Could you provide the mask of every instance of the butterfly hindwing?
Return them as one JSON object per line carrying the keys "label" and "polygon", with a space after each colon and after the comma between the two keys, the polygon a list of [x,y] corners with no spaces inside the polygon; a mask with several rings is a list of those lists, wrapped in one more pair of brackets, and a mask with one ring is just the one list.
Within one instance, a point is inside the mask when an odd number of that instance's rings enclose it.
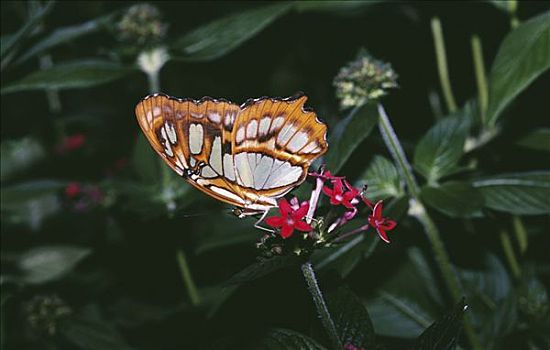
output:
{"label": "butterfly hindwing", "polygon": [[136,106],[136,116],[141,127],[152,146],[171,168],[197,188],[215,198],[245,209],[263,210],[276,205],[276,198],[280,197],[305,180],[310,163],[327,150],[326,135],[326,125],[319,121],[314,112],[304,110],[305,96],[287,99],[262,98],[250,101],[240,106],[227,101],[204,98],[198,101],[189,99],[176,99],[159,93],[145,98]]}

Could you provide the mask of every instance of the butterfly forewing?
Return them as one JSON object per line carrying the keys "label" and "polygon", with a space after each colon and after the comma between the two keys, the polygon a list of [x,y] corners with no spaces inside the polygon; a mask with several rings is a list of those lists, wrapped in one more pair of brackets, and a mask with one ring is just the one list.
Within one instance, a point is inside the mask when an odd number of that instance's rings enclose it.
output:
{"label": "butterfly forewing", "polygon": [[262,98],[248,101],[240,107],[228,101],[205,98],[198,101],[177,99],[164,95],[156,94],[144,98],[136,107],[136,115],[140,125],[155,151],[164,159],[171,168],[200,190],[218,199],[242,208],[261,211],[276,205],[276,198],[280,197],[301,183],[307,175],[308,167],[314,159],[326,152],[326,126],[317,119],[315,113],[303,110],[306,96],[287,99]]}

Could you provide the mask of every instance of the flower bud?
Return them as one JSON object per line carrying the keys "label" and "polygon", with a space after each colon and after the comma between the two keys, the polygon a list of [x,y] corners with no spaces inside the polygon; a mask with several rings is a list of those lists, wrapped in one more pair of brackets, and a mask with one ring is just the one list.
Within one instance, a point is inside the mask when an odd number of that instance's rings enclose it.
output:
{"label": "flower bud", "polygon": [[397,81],[397,75],[389,63],[385,63],[372,57],[364,50],[360,50],[355,60],[350,62],[345,66],[341,68],[334,80],[334,85],[336,89],[336,95],[340,102],[340,107],[343,109],[360,106],[370,101],[376,100],[387,94],[388,89],[398,87]]}
{"label": "flower bud", "polygon": [[50,336],[55,335],[60,321],[72,314],[72,310],[66,303],[66,302],[56,295],[39,295],[34,297],[25,304],[24,310],[26,315],[26,319],[32,329],[40,333],[44,333]]}
{"label": "flower bud", "polygon": [[157,43],[163,39],[167,30],[167,24],[163,23],[161,14],[157,7],[149,4],[138,4],[130,7],[117,24],[118,34],[118,38],[122,41],[141,46]]}

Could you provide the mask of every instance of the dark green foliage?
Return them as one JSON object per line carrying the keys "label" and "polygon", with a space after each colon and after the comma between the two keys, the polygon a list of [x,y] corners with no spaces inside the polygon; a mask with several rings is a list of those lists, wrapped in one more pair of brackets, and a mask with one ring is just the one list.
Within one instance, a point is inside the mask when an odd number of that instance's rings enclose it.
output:
{"label": "dark green foliage", "polygon": [[[543,2],[490,1],[475,3],[401,3],[378,1],[205,2],[153,2],[149,3],[31,1],[1,3],[1,202],[0,349],[331,349],[340,342],[345,350],[400,349],[549,349],[550,305],[548,294],[550,188],[548,102],[548,70],[550,66],[550,13]],[[292,238],[272,237],[254,227],[255,218],[237,219],[227,206],[195,190],[163,163],[136,125],[134,106],[152,91],[196,99],[206,95],[240,102],[260,96],[291,96],[299,90],[308,96],[307,103],[328,126],[329,151],[309,170],[316,171],[323,162],[334,175],[345,176],[374,203],[384,199],[384,215],[398,222],[385,244],[372,226],[361,232],[350,232],[369,223],[370,205],[361,203],[356,217],[341,232],[351,234],[336,242],[327,231],[320,241],[296,232]],[[374,90],[381,99],[343,111],[340,99],[361,76],[338,80],[338,95],[332,81],[361,47],[367,49],[377,64],[350,64],[356,75],[367,66],[382,79],[383,67],[392,67],[390,90]],[[443,29],[449,74],[458,110],[444,106],[430,32],[430,20],[438,16]],[[329,204],[324,194],[312,225],[324,230],[344,209],[340,206],[327,215]],[[474,34],[480,39],[484,62],[473,62],[469,42]],[[314,181],[308,181],[292,193],[301,200],[308,200]],[[299,267],[311,261],[310,278],[307,287]],[[381,125],[379,102],[395,130]],[[476,75],[484,64],[487,77]],[[398,145],[406,159],[396,157]],[[459,283],[455,291],[448,275]]]}

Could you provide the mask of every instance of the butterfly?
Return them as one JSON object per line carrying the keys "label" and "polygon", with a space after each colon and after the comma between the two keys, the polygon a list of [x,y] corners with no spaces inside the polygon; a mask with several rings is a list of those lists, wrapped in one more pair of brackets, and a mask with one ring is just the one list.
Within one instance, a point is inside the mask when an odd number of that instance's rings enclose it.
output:
{"label": "butterfly", "polygon": [[135,108],[137,120],[152,147],[174,171],[195,187],[208,195],[238,208],[237,215],[242,216],[264,213],[277,205],[277,199],[283,196],[305,180],[311,163],[327,151],[326,125],[317,118],[316,113],[303,107],[308,97],[302,94],[287,98],[275,98],[263,97],[249,100],[240,106],[227,100],[204,97],[199,100],[177,98],[162,94],[153,94],[142,99]]}

